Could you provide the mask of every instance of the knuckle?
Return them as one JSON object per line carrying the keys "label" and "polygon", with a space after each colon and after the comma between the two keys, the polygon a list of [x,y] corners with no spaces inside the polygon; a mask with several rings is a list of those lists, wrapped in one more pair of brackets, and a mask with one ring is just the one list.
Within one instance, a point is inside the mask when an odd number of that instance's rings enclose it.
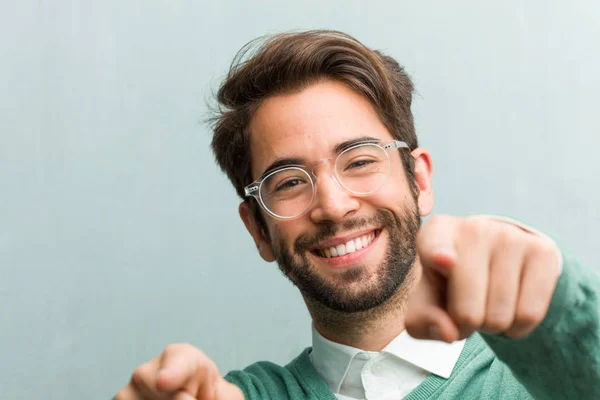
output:
{"label": "knuckle", "polygon": [[163,355],[167,355],[171,356],[177,354],[182,354],[199,353],[204,354],[198,348],[188,343],[174,343],[166,346],[163,352]]}
{"label": "knuckle", "polygon": [[422,232],[429,232],[434,231],[443,227],[449,224],[453,217],[446,215],[441,214],[437,214],[430,217],[425,223],[423,227]]}
{"label": "knuckle", "polygon": [[499,247],[503,249],[509,249],[513,250],[517,248],[522,248],[522,236],[518,234],[522,233],[512,229],[503,229],[498,232],[496,237],[496,241]]}
{"label": "knuckle", "polygon": [[498,313],[489,315],[485,322],[485,330],[492,332],[504,332],[510,329],[513,322],[513,318],[509,315],[505,313]]}
{"label": "knuckle", "polygon": [[168,354],[172,354],[180,351],[185,348],[186,344],[187,343],[174,343],[167,345],[164,350],[163,353]]}
{"label": "knuckle", "polygon": [[148,373],[148,364],[147,363],[141,365],[136,368],[135,369],[132,374],[131,381],[134,385],[139,385],[144,384],[145,381],[149,374]]}
{"label": "knuckle", "polygon": [[206,356],[201,359],[201,367],[204,373],[208,375],[210,375],[216,373],[218,374],[218,369],[215,362],[211,359],[210,358]]}
{"label": "knuckle", "polygon": [[537,238],[532,245],[533,253],[538,257],[542,257],[545,259],[551,259],[555,256],[556,250],[555,246],[551,242],[547,240],[542,240],[541,238]]}
{"label": "knuckle", "polygon": [[453,318],[456,323],[460,326],[469,329],[478,329],[482,325],[483,321],[483,314],[475,312],[468,311],[460,310],[453,313]]}
{"label": "knuckle", "polygon": [[463,233],[470,237],[481,238],[489,229],[490,223],[491,222],[484,218],[468,218],[463,221],[462,227]]}
{"label": "knuckle", "polygon": [[515,325],[520,326],[536,326],[541,323],[544,317],[544,312],[538,309],[532,307],[528,307],[527,309],[519,311],[515,319]]}
{"label": "knuckle", "polygon": [[435,225],[446,224],[450,218],[450,216],[443,214],[437,214],[429,218],[429,225]]}

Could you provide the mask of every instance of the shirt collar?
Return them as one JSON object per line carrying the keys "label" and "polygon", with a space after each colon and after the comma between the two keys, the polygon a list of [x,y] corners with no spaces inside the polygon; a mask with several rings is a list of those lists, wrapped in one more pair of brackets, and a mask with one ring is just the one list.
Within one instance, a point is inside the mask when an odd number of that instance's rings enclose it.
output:
{"label": "shirt collar", "polygon": [[433,340],[421,340],[413,338],[405,331],[404,331],[385,347],[381,352],[386,352],[407,361],[416,366],[445,379],[449,378],[456,364],[464,346],[466,339],[454,342],[449,344],[444,342]]}
{"label": "shirt collar", "polygon": [[310,355],[313,365],[317,371],[323,378],[329,386],[335,393],[339,392],[340,387],[345,377],[351,362],[356,355],[364,352],[357,348],[333,342],[325,338],[315,329],[313,324],[312,331],[312,351]]}
{"label": "shirt collar", "polygon": [[[414,339],[404,330],[384,348],[382,352],[398,357],[422,369],[446,379],[450,376],[464,346],[465,340],[458,341],[450,344],[438,341]],[[357,348],[333,342],[324,337],[312,326],[312,351],[310,356],[314,367],[334,392],[339,389],[345,377],[351,362],[359,354],[377,354],[377,352],[367,352]]]}

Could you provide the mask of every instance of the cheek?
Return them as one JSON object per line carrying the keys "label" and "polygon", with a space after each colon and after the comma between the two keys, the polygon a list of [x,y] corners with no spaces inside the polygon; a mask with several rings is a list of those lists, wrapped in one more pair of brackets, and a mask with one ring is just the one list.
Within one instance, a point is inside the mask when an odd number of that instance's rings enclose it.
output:
{"label": "cheek", "polygon": [[298,224],[292,221],[274,223],[270,228],[272,233],[271,240],[275,248],[279,249],[283,245],[284,247],[289,249],[293,247],[293,243],[296,237],[301,233],[298,232]]}
{"label": "cheek", "polygon": [[294,244],[299,237],[309,234],[314,233],[315,228],[309,219],[301,218],[289,221],[279,221],[271,226],[272,231],[271,240],[275,250],[279,252],[282,248],[294,253]]}
{"label": "cheek", "polygon": [[374,195],[370,196],[364,199],[364,203],[368,204],[368,208],[370,209],[370,213],[374,213],[378,210],[388,210],[397,213],[399,210],[399,203],[400,205],[398,194],[391,191],[382,191]]}
{"label": "cheek", "polygon": [[409,198],[411,195],[410,189],[407,181],[403,174],[393,173],[388,178],[388,180],[381,189],[372,195],[366,198],[366,201],[379,208],[389,208],[393,209],[397,208],[399,204],[403,203],[405,198]]}

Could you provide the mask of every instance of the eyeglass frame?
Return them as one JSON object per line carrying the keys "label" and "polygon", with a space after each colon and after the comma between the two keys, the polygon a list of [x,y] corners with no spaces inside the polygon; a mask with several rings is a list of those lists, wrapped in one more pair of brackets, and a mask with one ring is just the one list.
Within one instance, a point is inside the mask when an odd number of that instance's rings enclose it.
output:
{"label": "eyeglass frame", "polygon": [[[306,213],[310,208],[313,203],[316,196],[317,188],[316,183],[317,177],[314,172],[317,167],[329,161],[331,167],[331,160],[334,160],[334,171],[332,178],[341,188],[355,196],[364,197],[371,195],[381,189],[389,177],[389,171],[390,161],[389,156],[386,151],[390,149],[400,149],[405,148],[410,150],[410,147],[405,141],[394,140],[385,144],[381,144],[373,141],[368,141],[356,143],[344,150],[334,157],[324,158],[317,160],[314,167],[309,172],[308,166],[295,164],[283,166],[267,173],[245,187],[244,192],[246,197],[252,197],[256,199],[261,206],[268,214],[274,218],[282,220],[289,220],[298,218]],[[339,180],[335,166],[339,157],[343,154],[358,147],[367,145],[374,145],[380,147],[386,154],[388,158],[388,174],[382,184],[376,189],[368,193],[363,194],[355,192],[345,187]],[[264,203],[261,193],[261,186],[264,181],[275,174],[288,169],[297,169],[306,173],[310,180],[312,188],[312,197],[305,210],[297,215],[290,217],[286,217],[278,215],[271,211]]]}

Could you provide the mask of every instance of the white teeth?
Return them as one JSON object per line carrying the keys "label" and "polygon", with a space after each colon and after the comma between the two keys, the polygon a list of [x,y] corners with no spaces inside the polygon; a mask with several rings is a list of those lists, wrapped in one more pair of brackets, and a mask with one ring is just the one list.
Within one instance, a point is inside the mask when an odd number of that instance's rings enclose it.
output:
{"label": "white teeth", "polygon": [[350,240],[352,241],[348,241],[345,245],[347,253],[351,253],[355,251],[356,249],[354,240]]}
{"label": "white teeth", "polygon": [[321,255],[327,258],[342,256],[347,254],[352,253],[365,247],[369,245],[375,238],[375,233],[373,233],[359,237],[349,241],[344,244],[340,244],[336,246],[321,250]]}
{"label": "white teeth", "polygon": [[361,239],[360,238],[356,238],[358,239],[355,239],[355,246],[357,250],[359,250],[363,248],[363,244]]}

